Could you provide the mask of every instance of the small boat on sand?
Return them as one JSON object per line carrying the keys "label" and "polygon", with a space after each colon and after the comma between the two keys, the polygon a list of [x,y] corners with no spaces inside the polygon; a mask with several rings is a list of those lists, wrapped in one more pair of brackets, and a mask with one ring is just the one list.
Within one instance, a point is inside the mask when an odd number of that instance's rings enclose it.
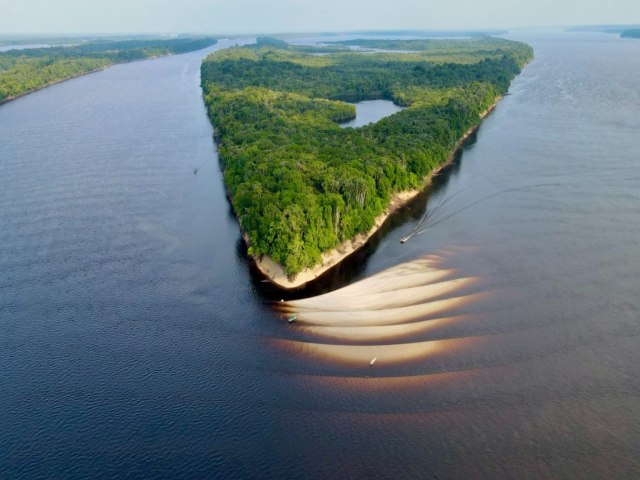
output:
{"label": "small boat on sand", "polygon": [[297,316],[295,315],[290,315],[287,320],[289,322],[287,323],[292,323],[296,321],[297,320]]}
{"label": "small boat on sand", "polygon": [[372,366],[376,363],[377,359],[377,357],[375,357],[369,362],[370,366]]}

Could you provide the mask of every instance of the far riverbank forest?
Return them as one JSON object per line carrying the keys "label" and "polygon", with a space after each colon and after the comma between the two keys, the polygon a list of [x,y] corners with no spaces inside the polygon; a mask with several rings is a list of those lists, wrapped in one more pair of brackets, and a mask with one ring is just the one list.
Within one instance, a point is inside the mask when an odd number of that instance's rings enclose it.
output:
{"label": "far riverbank forest", "polygon": [[[526,44],[495,38],[448,40],[360,40],[327,44],[320,47],[291,46],[280,40],[261,38],[256,45],[227,49],[211,54],[202,64],[202,83],[209,114],[216,131],[225,182],[237,217],[249,240],[249,254],[256,257],[267,255],[282,265],[290,277],[321,262],[321,253],[337,247],[340,243],[372,228],[375,218],[387,208],[394,193],[423,186],[426,175],[447,160],[460,137],[479,122],[480,115],[508,90],[510,82],[533,57],[533,50]],[[355,117],[354,102],[366,99],[387,99],[407,108],[374,124],[358,128],[340,128],[339,123]]]}
{"label": "far riverbank forest", "polygon": [[215,44],[216,40],[209,38],[177,38],[173,39],[105,41],[99,40],[72,46],[11,50],[0,53],[0,102],[34,91],[47,85],[118,63],[165,55],[183,53],[198,50]]}

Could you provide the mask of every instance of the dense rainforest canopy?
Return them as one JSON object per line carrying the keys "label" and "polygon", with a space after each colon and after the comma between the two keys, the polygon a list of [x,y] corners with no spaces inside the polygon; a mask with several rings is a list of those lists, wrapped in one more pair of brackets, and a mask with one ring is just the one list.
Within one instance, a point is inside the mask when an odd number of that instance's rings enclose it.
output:
{"label": "dense rainforest canopy", "polygon": [[161,39],[149,40],[145,39],[119,40],[99,40],[72,46],[13,50],[0,53],[0,102],[40,88],[48,84],[69,78],[117,63],[170,54],[183,53],[200,49],[215,44],[216,40],[208,38],[178,38],[174,39]]}
{"label": "dense rainforest canopy", "polygon": [[[423,186],[424,179],[434,168],[446,162],[460,137],[479,122],[480,115],[508,90],[509,83],[534,54],[526,44],[493,38],[462,40],[357,41],[328,44],[316,49],[307,46],[293,47],[275,39],[259,39],[256,45],[222,50],[207,57],[202,66],[202,80],[208,111],[216,130],[224,176],[233,207],[250,242],[249,253],[255,256],[267,255],[280,264],[290,276],[321,261],[321,253],[358,234],[372,229],[376,217],[386,209],[394,193]],[[341,128],[338,123],[355,117],[355,107],[348,102],[365,99],[388,99],[409,108],[362,128]],[[353,51],[355,44],[368,51]]]}

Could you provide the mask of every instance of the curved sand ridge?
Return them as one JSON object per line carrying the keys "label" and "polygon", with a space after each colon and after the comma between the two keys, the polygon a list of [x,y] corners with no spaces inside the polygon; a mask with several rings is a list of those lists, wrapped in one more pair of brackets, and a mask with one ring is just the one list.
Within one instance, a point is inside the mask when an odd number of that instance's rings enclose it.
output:
{"label": "curved sand ridge", "polygon": [[476,277],[460,277],[455,270],[441,267],[443,256],[430,255],[388,269],[371,277],[335,291],[310,298],[280,303],[278,307],[285,313],[284,318],[294,314],[297,318],[291,327],[310,341],[275,339],[277,345],[292,352],[324,362],[336,362],[353,366],[366,366],[375,358],[375,368],[432,358],[440,358],[459,353],[484,342],[485,337],[469,336],[442,338],[442,332],[478,320],[479,315],[469,313],[470,307],[490,296],[491,292],[479,290],[480,279]]}

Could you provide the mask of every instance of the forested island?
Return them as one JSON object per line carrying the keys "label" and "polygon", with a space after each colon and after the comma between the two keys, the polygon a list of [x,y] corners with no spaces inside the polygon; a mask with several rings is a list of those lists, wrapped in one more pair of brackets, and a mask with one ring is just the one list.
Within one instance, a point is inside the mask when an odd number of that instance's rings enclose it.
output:
{"label": "forested island", "polygon": [[114,64],[164,55],[184,53],[201,49],[217,43],[213,38],[176,38],[167,39],[98,40],[71,46],[13,50],[0,53],[0,103],[4,102],[48,85],[83,74],[102,69]]}
{"label": "forested island", "polygon": [[[276,39],[260,39],[256,45],[219,51],[206,58],[202,66],[202,84],[208,111],[215,128],[227,191],[248,244],[248,252],[267,276],[283,287],[296,287],[322,270],[328,252],[373,229],[400,193],[422,189],[430,173],[447,162],[458,143],[507,90],[511,81],[534,55],[527,44],[494,38],[455,40],[361,40],[328,44],[318,48],[305,46],[295,47]],[[355,116],[354,102],[367,99],[388,99],[407,109],[361,128],[340,128],[339,124]],[[349,49],[354,46],[385,51],[356,52]]]}

